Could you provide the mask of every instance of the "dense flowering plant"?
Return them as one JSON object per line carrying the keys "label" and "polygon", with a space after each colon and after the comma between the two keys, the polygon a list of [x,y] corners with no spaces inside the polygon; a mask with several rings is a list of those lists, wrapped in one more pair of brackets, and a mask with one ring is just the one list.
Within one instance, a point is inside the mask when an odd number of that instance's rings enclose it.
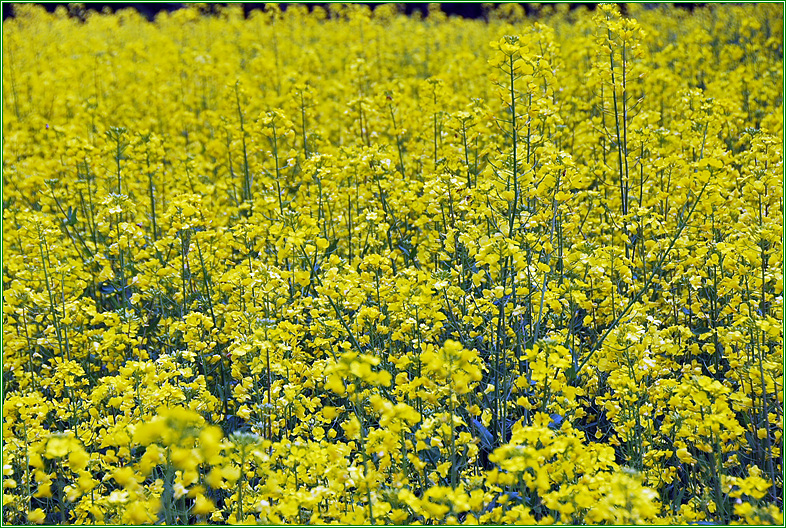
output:
{"label": "dense flowering plant", "polygon": [[48,13],[40,6],[18,4],[3,26],[3,486],[2,521],[9,524],[388,523],[734,524],[783,522],[783,68],[783,5],[699,6],[690,12],[666,6],[541,7],[531,19],[517,3],[488,8],[484,21],[448,17],[434,4],[424,16],[407,16],[395,5],[267,6],[246,16],[240,6],[191,5],[148,22],[132,9],[100,14],[77,4]]}

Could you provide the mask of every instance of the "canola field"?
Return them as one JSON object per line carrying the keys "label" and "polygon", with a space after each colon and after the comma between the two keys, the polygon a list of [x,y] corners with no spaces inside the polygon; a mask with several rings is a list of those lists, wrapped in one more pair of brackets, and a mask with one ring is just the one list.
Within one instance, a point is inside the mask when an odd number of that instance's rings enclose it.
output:
{"label": "canola field", "polygon": [[2,29],[3,231],[2,521],[7,524],[537,524],[783,524],[783,5],[700,6],[691,11],[667,6],[542,6],[527,15],[519,4],[488,6],[484,20],[448,17],[435,4],[423,15],[406,16],[395,5],[268,6],[245,17],[242,6],[192,5],[149,21],[133,10],[99,13],[78,3],[49,14],[39,5],[17,5]]}

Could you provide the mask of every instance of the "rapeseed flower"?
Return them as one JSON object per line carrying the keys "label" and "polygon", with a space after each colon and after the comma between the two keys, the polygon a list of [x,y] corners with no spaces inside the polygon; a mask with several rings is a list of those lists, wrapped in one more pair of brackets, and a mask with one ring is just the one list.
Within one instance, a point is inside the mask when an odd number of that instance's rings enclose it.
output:
{"label": "rapeseed flower", "polygon": [[3,521],[10,524],[383,523],[782,523],[783,285],[781,266],[783,218],[782,5],[703,6],[687,13],[670,6],[487,6],[483,21],[449,17],[436,5],[409,17],[396,5],[267,6],[246,14],[240,6],[190,5],[148,20],[129,8],[99,14],[82,5],[46,9],[19,4],[3,27]]}

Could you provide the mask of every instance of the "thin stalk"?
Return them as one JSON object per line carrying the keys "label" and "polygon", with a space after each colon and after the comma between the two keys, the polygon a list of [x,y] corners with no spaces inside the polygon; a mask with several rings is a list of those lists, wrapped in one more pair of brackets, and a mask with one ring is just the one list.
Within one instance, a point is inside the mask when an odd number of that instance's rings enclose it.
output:
{"label": "thin stalk", "polygon": [[[533,342],[537,342],[540,332],[546,288],[548,283],[549,272],[545,272],[541,289],[541,294],[538,317],[533,336]],[[556,195],[559,189],[559,186],[561,174],[558,175],[552,198],[552,204],[553,212],[549,237],[549,244],[552,245],[556,225],[556,221],[558,210],[558,205],[556,201]],[[551,255],[551,251],[546,256],[546,265],[550,265]]]}
{"label": "thin stalk", "polygon": [[300,101],[301,114],[302,134],[302,139],[305,159],[309,159],[309,154],[307,142],[306,127],[306,117],[305,104],[302,90],[299,91]]}
{"label": "thin stalk", "polygon": [[514,70],[514,59],[512,54],[509,58],[509,68],[511,107],[511,122],[512,144],[512,182],[514,197],[509,209],[509,232],[508,236],[512,238],[514,233],[514,229],[515,219],[517,215],[517,207],[519,196],[518,174],[517,169],[518,162],[517,155],[517,142],[518,138],[517,133],[516,96],[514,86],[515,79]]}
{"label": "thin stalk", "polygon": [[[614,110],[615,125],[617,140],[617,147],[619,163],[620,179],[620,195],[622,211],[622,215],[627,215],[627,202],[625,190],[626,181],[625,180],[623,154],[623,140],[620,122],[620,118],[618,106],[618,100],[616,92],[616,84],[614,60],[614,54],[613,50],[609,53],[611,77],[613,106]],[[611,32],[609,29],[608,36],[610,43],[612,39]]]}
{"label": "thin stalk", "polygon": [[402,146],[401,139],[397,133],[397,128],[394,111],[393,110],[393,105],[389,104],[389,109],[392,122],[393,126],[393,131],[395,135],[396,142],[400,165],[400,171],[403,179],[405,176],[405,172],[403,154],[403,150]]}
{"label": "thin stalk", "polygon": [[244,128],[244,115],[241,107],[239,91],[239,82],[236,82],[235,86],[235,90],[237,109],[239,119],[244,162],[244,181],[243,196],[245,201],[250,201],[252,198],[252,184],[249,166],[246,141],[246,134]]}
{"label": "thin stalk", "polygon": [[614,330],[621,320],[630,310],[633,306],[639,302],[643,295],[650,287],[656,275],[660,272],[667,257],[675,245],[693,213],[709,183],[709,180],[702,188],[688,213],[680,223],[677,232],[664,252],[658,262],[653,268],[647,280],[639,291],[629,302],[618,316],[614,320],[601,337],[595,343],[585,358],[578,366],[573,375],[576,378],[581,370],[601,346],[610,333]]}
{"label": "thin stalk", "polygon": [[[54,297],[51,286],[47,266],[49,250],[47,245],[46,256],[44,253],[44,248],[46,245],[46,241],[41,231],[40,227],[38,227],[39,241],[39,246],[46,285],[50,303],[50,309],[53,319],[53,325],[54,325],[58,341],[58,345],[61,356],[62,356],[64,351],[63,348],[60,326],[55,307]],[[66,357],[69,361],[70,358],[66,350]]]}
{"label": "thin stalk", "polygon": [[272,136],[270,139],[273,149],[274,160],[275,164],[276,182],[277,191],[280,213],[283,217],[284,212],[283,207],[283,202],[280,183],[281,178],[279,157],[278,152],[278,137],[276,132],[275,117],[271,123],[272,129]]}
{"label": "thin stalk", "polygon": [[464,120],[462,123],[462,137],[464,149],[465,158],[465,162],[467,169],[467,187],[470,188],[472,187],[472,182],[471,177],[472,173],[470,169],[469,152],[467,137],[467,132],[466,123]]}
{"label": "thin stalk", "polygon": [[148,187],[150,203],[152,224],[153,236],[154,241],[158,241],[157,234],[157,228],[156,205],[155,199],[153,179],[153,174],[150,169],[150,156],[148,151],[146,154],[146,159],[148,182]]}

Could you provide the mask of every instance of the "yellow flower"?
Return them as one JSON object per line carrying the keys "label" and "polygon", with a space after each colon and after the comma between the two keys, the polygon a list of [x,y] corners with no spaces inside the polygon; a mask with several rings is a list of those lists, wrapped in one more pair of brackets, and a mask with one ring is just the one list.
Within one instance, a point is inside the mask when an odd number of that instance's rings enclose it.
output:
{"label": "yellow flower", "polygon": [[52,438],[48,441],[45,455],[49,458],[60,458],[66,456],[70,451],[73,440],[67,437],[57,436]]}
{"label": "yellow flower", "polygon": [[213,467],[210,472],[206,475],[205,481],[209,486],[215,489],[221,489],[224,485],[224,478],[221,469],[218,467]]}
{"label": "yellow flower", "polygon": [[339,408],[332,406],[326,406],[322,408],[322,414],[326,420],[332,420],[336,418],[339,414]]}
{"label": "yellow flower", "polygon": [[221,477],[222,477],[231,483],[233,483],[240,478],[240,467],[226,466],[221,469],[220,472]]}
{"label": "yellow flower", "polygon": [[46,481],[40,483],[37,490],[34,494],[35,497],[40,498],[52,498],[52,493],[51,489],[52,481]]}
{"label": "yellow flower", "polygon": [[3,394],[4,521],[33,523],[64,517],[75,524],[186,522],[297,524],[429,523],[542,524],[779,523],[783,508],[772,498],[782,466],[782,268],[783,224],[782,5],[699,6],[689,13],[667,6],[536,7],[536,21],[521,4],[491,5],[480,20],[453,19],[436,6],[411,17],[395,5],[267,6],[246,16],[240,6],[190,5],[150,21],[130,10],[98,14],[81,5],[47,9],[22,2],[4,23],[3,169],[3,370],[14,375]]}
{"label": "yellow flower", "polygon": [[211,513],[214,511],[215,507],[212,501],[204,496],[203,494],[198,494],[195,499],[194,504],[190,512],[195,515],[206,515]]}
{"label": "yellow flower", "polygon": [[77,445],[68,453],[68,465],[71,470],[75,472],[85,468],[90,458],[88,453],[79,445]]}
{"label": "yellow flower", "polygon": [[79,476],[77,483],[78,487],[83,494],[88,492],[94,488],[98,483],[92,476],[89,472],[82,472]]}
{"label": "yellow flower", "polygon": [[202,455],[208,463],[212,463],[216,458],[220,456],[221,448],[221,441],[223,434],[220,428],[215,426],[208,426],[201,431],[199,437],[200,443],[200,447]]}
{"label": "yellow flower", "polygon": [[175,467],[182,470],[192,470],[196,468],[201,461],[200,453],[192,449],[178,448],[171,448],[170,455],[170,460]]}
{"label": "yellow flower", "polygon": [[120,485],[126,488],[132,487],[137,484],[136,476],[133,468],[128,466],[117,469],[113,474],[113,479]]}
{"label": "yellow flower", "polygon": [[360,438],[360,434],[361,426],[359,421],[356,416],[352,416],[342,424],[342,428],[346,437],[350,439],[356,439]]}
{"label": "yellow flower", "polygon": [[43,524],[46,518],[44,511],[41,508],[37,508],[33,510],[28,514],[28,520],[32,523],[39,524]]}
{"label": "yellow flower", "polygon": [[676,452],[677,457],[684,463],[688,464],[692,464],[696,463],[696,459],[691,455],[685,447],[681,447]]}
{"label": "yellow flower", "polygon": [[166,429],[165,421],[159,417],[155,417],[150,421],[137,425],[133,434],[134,442],[138,443],[141,445],[146,446],[159,440]]}
{"label": "yellow flower", "polygon": [[126,509],[123,518],[126,523],[136,525],[149,524],[156,519],[155,511],[158,504],[154,503],[149,503],[142,501],[134,501]]}

